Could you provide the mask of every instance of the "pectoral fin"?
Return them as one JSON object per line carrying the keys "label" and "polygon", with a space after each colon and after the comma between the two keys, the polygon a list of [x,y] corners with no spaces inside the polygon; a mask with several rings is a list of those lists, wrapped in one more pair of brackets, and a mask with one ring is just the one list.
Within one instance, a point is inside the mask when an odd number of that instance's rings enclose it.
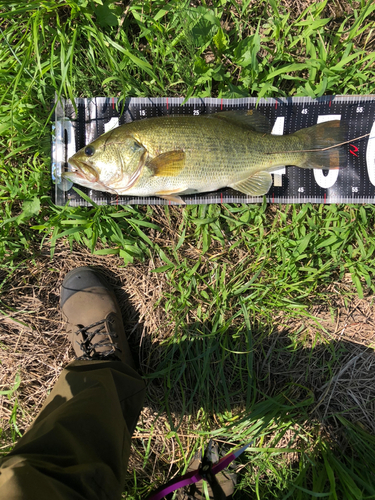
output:
{"label": "pectoral fin", "polygon": [[178,175],[183,169],[185,165],[185,155],[184,151],[180,150],[176,150],[163,153],[157,156],[150,161],[147,166],[154,171],[155,176],[169,177],[173,177]]}
{"label": "pectoral fin", "polygon": [[268,192],[272,184],[272,177],[270,173],[262,171],[264,172],[259,172],[244,180],[234,184],[228,186],[243,193],[252,196],[262,196]]}

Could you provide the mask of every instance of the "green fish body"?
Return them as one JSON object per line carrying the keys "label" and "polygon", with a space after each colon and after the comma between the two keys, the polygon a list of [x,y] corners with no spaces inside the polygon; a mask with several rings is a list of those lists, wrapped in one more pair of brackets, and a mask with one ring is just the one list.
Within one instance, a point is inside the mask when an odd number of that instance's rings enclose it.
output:
{"label": "green fish body", "polygon": [[225,187],[230,187],[248,195],[259,196],[268,192],[272,183],[271,171],[283,165],[295,165],[302,168],[336,168],[345,163],[344,149],[336,146],[345,141],[345,131],[338,120],[322,123],[285,136],[270,135],[268,119],[254,111],[230,111],[210,115],[192,116],[172,116],[139,120],[119,127],[102,135],[69,159],[74,171],[63,174],[71,181],[88,187],[121,195],[140,196],[156,196],[175,201],[182,201],[178,195],[213,191]]}

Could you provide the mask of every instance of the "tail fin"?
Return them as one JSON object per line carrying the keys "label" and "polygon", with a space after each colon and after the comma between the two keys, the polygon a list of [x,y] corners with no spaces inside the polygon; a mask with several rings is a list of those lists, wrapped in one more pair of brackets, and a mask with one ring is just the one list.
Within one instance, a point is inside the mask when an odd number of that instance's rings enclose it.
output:
{"label": "tail fin", "polygon": [[294,134],[303,140],[303,148],[306,152],[306,157],[304,162],[298,166],[302,168],[331,169],[346,166],[347,160],[346,149],[342,146],[337,146],[347,141],[347,125],[339,120],[333,120],[318,124],[314,126],[303,129]]}

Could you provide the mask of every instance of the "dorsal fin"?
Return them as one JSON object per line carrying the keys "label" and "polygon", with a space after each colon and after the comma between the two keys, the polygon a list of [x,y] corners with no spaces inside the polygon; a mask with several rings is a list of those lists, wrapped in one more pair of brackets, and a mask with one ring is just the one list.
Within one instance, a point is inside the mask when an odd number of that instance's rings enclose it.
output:
{"label": "dorsal fin", "polygon": [[271,126],[268,118],[257,111],[253,110],[235,110],[233,111],[225,111],[212,114],[206,116],[209,118],[224,120],[232,123],[238,126],[242,127],[247,128],[254,131],[264,133],[271,133]]}

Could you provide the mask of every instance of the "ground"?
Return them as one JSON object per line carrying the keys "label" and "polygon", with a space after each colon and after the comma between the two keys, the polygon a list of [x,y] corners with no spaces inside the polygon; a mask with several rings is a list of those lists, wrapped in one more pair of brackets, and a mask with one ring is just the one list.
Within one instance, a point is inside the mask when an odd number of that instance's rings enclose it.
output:
{"label": "ground", "polygon": [[[123,260],[116,256],[93,256],[89,251],[76,247],[73,252],[63,243],[59,243],[51,260],[48,246],[36,254],[32,269],[24,266],[15,271],[11,281],[5,284],[2,299],[7,311],[1,313],[0,345],[2,350],[2,369],[0,375],[0,387],[8,389],[20,383],[13,393],[0,396],[0,412],[1,426],[4,430],[2,450],[8,449],[16,437],[15,423],[21,435],[36,416],[64,366],[74,359],[73,349],[64,331],[64,324],[59,305],[60,286],[65,275],[72,268],[84,265],[93,266],[102,272],[114,288],[120,303],[133,354],[142,373],[147,377],[148,395],[138,428],[133,437],[134,451],[149,438],[155,462],[172,464],[181,459],[181,451],[172,435],[168,438],[168,416],[165,408],[156,420],[159,410],[157,402],[163,400],[164,390],[159,378],[152,378],[152,374],[159,369],[163,356],[163,340],[173,335],[174,327],[162,305],[158,305],[169,286],[164,273],[152,273],[153,262],[138,263],[124,267]],[[341,415],[371,432],[375,433],[374,414],[375,391],[373,362],[375,308],[373,295],[362,299],[351,298],[345,293],[352,285],[348,283],[336,283],[336,304],[316,306],[311,312],[316,319],[298,321],[279,316],[279,327],[258,339],[254,331],[254,368],[263,391],[269,396],[276,394],[279,387],[294,381],[296,391],[312,391],[316,400],[310,413],[311,419],[306,425],[327,421],[327,417]],[[198,424],[188,424],[189,415],[181,415],[182,401],[176,400],[172,406],[172,419],[183,421],[178,436],[187,455],[193,442],[189,433]],[[130,465],[137,468],[142,477],[142,456],[134,452]],[[334,418],[321,428],[336,439]],[[244,403],[234,395],[232,405],[239,407]],[[298,348],[289,349],[293,335],[297,340]],[[288,432],[280,446],[288,442]],[[301,395],[293,393],[297,400]],[[156,466],[154,473],[159,474]]]}

